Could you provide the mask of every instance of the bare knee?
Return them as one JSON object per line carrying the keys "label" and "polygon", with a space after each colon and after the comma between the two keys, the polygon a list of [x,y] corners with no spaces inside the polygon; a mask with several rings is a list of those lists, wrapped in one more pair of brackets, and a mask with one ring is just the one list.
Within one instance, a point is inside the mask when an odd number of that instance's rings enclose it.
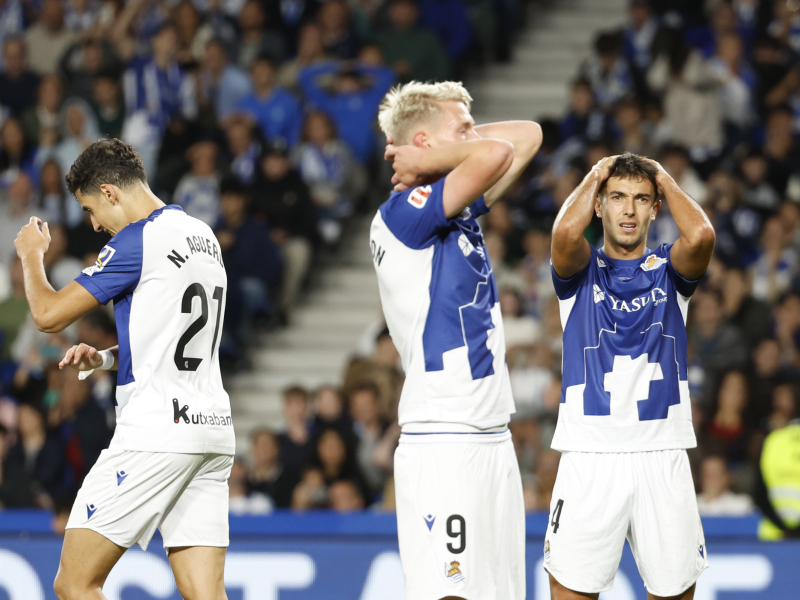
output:
{"label": "bare knee", "polygon": [[101,596],[92,594],[99,594],[99,586],[91,585],[82,585],[64,573],[63,569],[59,569],[54,581],[53,588],[56,595],[59,600],[83,600],[89,598],[101,598]]}

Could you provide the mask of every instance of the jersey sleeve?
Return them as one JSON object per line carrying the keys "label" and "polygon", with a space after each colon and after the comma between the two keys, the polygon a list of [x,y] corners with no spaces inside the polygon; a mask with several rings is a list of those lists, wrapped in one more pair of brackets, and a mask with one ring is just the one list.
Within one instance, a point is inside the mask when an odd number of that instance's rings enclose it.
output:
{"label": "jersey sleeve", "polygon": [[590,246],[591,253],[589,260],[584,268],[570,278],[563,279],[558,276],[551,261],[551,273],[553,282],[557,297],[561,300],[565,300],[574,296],[586,279],[592,265],[597,259],[596,251],[594,247]]}
{"label": "jersey sleeve", "polygon": [[115,236],[100,252],[94,265],[84,269],[75,281],[84,287],[88,291],[101,303],[105,305],[108,301],[131,293],[138,285],[142,270],[143,250],[142,241],[143,235],[143,224],[133,223],[127,226]]}
{"label": "jersey sleeve", "polygon": [[395,237],[406,246],[412,249],[419,250],[431,246],[441,231],[449,227],[449,222],[444,213],[443,198],[443,193],[445,177],[433,184],[417,187],[400,193],[396,193],[381,207],[380,211],[385,224]]}
{"label": "jersey sleeve", "polygon": [[693,295],[702,277],[695,280],[690,280],[685,278],[679,274],[672,264],[671,257],[671,249],[674,244],[662,244],[659,249],[663,256],[667,257],[667,268],[676,290],[684,297],[689,297]]}

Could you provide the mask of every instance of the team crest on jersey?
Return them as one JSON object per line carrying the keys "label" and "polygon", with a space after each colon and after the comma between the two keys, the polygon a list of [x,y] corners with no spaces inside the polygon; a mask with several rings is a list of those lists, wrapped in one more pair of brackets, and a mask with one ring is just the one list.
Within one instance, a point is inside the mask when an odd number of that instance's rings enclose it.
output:
{"label": "team crest on jersey", "polygon": [[643,271],[651,271],[657,269],[667,262],[667,258],[660,258],[655,255],[651,255],[640,265]]}
{"label": "team crest on jersey", "polygon": [[115,248],[106,245],[100,252],[96,260],[95,264],[83,270],[83,273],[90,276],[103,270],[115,253]]}
{"label": "team crest on jersey", "polygon": [[416,208],[421,209],[425,206],[432,191],[432,187],[429,185],[417,187],[408,195],[408,202]]}
{"label": "team crest on jersey", "polygon": [[604,300],[605,300],[605,293],[597,284],[593,284],[593,289],[594,303],[596,304]]}
{"label": "team crest on jersey", "polygon": [[549,540],[545,540],[544,555],[544,559],[549,561],[550,557],[550,545]]}
{"label": "team crest on jersey", "polygon": [[445,574],[447,578],[456,583],[459,583],[465,581],[465,578],[462,573],[460,569],[460,563],[457,561],[453,561],[449,563],[449,568],[445,563]]}

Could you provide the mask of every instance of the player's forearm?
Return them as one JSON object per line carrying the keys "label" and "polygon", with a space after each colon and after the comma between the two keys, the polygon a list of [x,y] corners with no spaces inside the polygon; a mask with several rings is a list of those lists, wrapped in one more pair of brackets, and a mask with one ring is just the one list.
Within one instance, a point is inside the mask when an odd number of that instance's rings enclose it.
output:
{"label": "player's forearm", "polygon": [[490,165],[499,162],[492,159],[500,153],[506,154],[509,149],[505,141],[494,139],[481,139],[453,143],[426,149],[420,157],[419,163],[414,170],[421,175],[428,177],[446,175],[468,160],[477,163],[482,163],[487,160]]}
{"label": "player's forearm", "polygon": [[713,227],[703,209],[687,194],[681,189],[671,176],[664,172],[658,172],[657,181],[663,192],[665,199],[669,205],[672,216],[680,233],[680,238],[692,249],[712,251],[715,241],[715,233]]}
{"label": "player's forearm", "polygon": [[592,220],[599,191],[603,183],[603,178],[596,168],[585,176],[583,180],[566,200],[559,211],[553,226],[553,245],[570,246],[584,239],[584,232]]}
{"label": "player's forearm", "polygon": [[476,131],[483,137],[505,140],[513,144],[514,148],[514,155],[512,163],[508,170],[503,176],[485,195],[486,205],[490,206],[503,195],[524,170],[538,151],[542,142],[542,130],[538,123],[531,121],[506,121],[487,124],[476,127]]}
{"label": "player's forearm", "polygon": [[25,292],[31,314],[35,324],[43,332],[52,333],[60,331],[64,328],[59,326],[54,310],[57,293],[47,280],[43,260],[43,255],[39,253],[31,253],[22,259]]}

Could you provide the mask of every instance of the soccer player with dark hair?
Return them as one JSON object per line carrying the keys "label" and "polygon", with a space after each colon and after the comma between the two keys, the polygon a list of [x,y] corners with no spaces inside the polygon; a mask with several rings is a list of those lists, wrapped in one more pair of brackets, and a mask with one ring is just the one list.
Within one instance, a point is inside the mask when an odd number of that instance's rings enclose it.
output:
{"label": "soccer player with dark hair", "polygon": [[[692,599],[698,575],[707,567],[706,548],[686,449],[696,446],[688,384],[686,319],[689,300],[706,270],[714,248],[715,233],[706,215],[657,162],[629,153],[600,160],[565,202],[552,229],[552,272],[563,328],[563,374],[561,403],[552,448],[563,452],[553,493],[544,549],[544,567],[549,573],[553,600],[594,599],[612,587],[626,537],[629,542],[650,598]],[[647,248],[647,232],[661,205],[661,197],[667,201],[681,237],[652,250]],[[603,246],[596,250],[584,239],[584,232],[595,214],[603,220]]]}
{"label": "soccer player with dark hair", "polygon": [[209,227],[174,205],[167,206],[150,191],[141,159],[134,148],[114,138],[94,142],[79,155],[66,178],[68,187],[91,217],[93,228],[113,235],[94,263],[58,292],[47,281],[43,261],[50,242],[48,224],[33,216],[14,241],[24,269],[25,290],[33,320],[41,331],[57,333],[101,304],[113,299],[119,345],[102,351],[82,343],[69,349],[59,366],[77,368],[82,379],[96,369],[117,370],[117,425],[113,438],[85,479],[69,516],[55,588],[58,599],[103,599],[101,589],[111,569],[130,546],[137,543],[145,550],[157,527],[161,532],[180,594],[190,600],[226,598],[223,581],[224,558],[228,542],[228,481],[235,449],[228,396],[222,386],[218,355],[227,281],[218,241]]}

